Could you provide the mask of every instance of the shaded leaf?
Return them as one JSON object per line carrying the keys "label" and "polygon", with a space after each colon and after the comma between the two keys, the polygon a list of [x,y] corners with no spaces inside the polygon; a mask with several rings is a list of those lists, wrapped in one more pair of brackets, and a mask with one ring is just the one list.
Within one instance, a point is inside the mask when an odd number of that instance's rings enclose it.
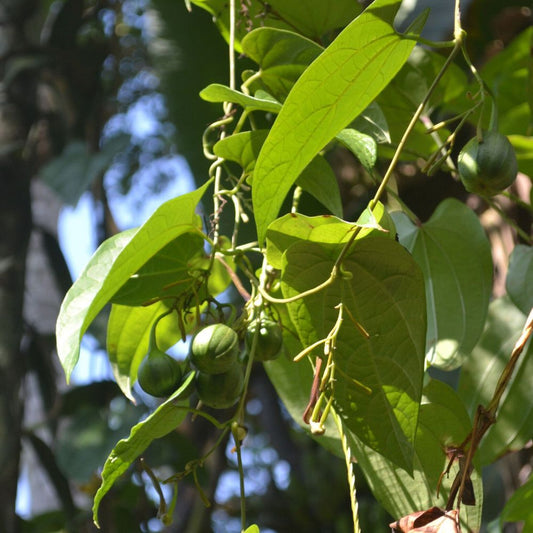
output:
{"label": "shaded leaf", "polygon": [[[334,397],[336,408],[347,427],[355,433],[368,445],[409,471],[412,469],[413,443],[417,424],[419,401],[422,387],[425,329],[425,304],[422,274],[406,250],[392,239],[367,237],[356,241],[343,263],[343,268],[351,274],[351,279],[340,279],[318,293],[288,304],[289,313],[303,345],[307,346],[326,337],[337,319],[336,307],[340,302],[370,335],[366,339],[347,316],[338,336],[334,360],[339,371],[335,374]],[[282,290],[285,297],[292,297],[327,280],[340,250],[339,246],[300,241],[291,245],[285,253],[282,274]],[[370,395],[353,381],[354,379],[371,389]]]}
{"label": "shaded leaf", "polygon": [[131,229],[105,241],[94,254],[85,269],[66,295],[59,313],[56,330],[58,355],[68,380],[79,358],[79,346],[83,335],[91,322],[123,284],[163,247],[180,235],[196,228],[197,218],[195,211],[197,205],[209,184],[209,182],[197,190],[166,202],[136,231]]}
{"label": "shaded leaf", "polygon": [[261,81],[278,100],[283,101],[298,78],[312,61],[322,52],[323,48],[313,41],[291,31],[268,27],[258,28],[246,35],[242,41],[243,52],[260,66],[258,74]]}
{"label": "shaded leaf", "polygon": [[74,140],[68,143],[61,154],[43,167],[40,172],[40,176],[45,183],[56,192],[63,201],[67,204],[75,206],[82,195],[96,178],[102,175],[110,165],[115,155],[126,148],[130,140],[129,135],[120,135],[109,139],[100,151],[91,153],[86,142]]}
{"label": "shaded leaf", "polygon": [[[462,368],[458,391],[472,417],[479,405],[487,406],[492,397],[499,379],[525,323],[526,317],[505,297],[491,302],[485,328],[479,342]],[[510,451],[521,449],[530,438],[533,425],[533,407],[530,398],[533,387],[533,345],[530,341],[521,355],[511,381],[503,396],[496,417],[496,423],[488,431],[481,443],[476,456],[482,465],[490,464],[502,455]]]}
{"label": "shaded leaf", "polygon": [[510,257],[509,267],[506,279],[506,289],[509,296],[513,302],[524,314],[528,315],[533,305],[533,248],[530,246],[518,244],[513,250]]}
{"label": "shaded leaf", "polygon": [[169,299],[178,297],[196,285],[201,274],[202,270],[198,268],[198,263],[203,257],[203,250],[204,240],[200,234],[185,232],[166,245],[153,256],[137,271],[133,274],[111,298],[112,303],[133,306],[144,305],[155,298]]}
{"label": "shaded leaf", "polygon": [[396,0],[376,0],[335,39],[332,43],[306,70],[295,84],[281,110],[262,149],[256,165],[252,194],[259,241],[263,242],[268,224],[275,218],[288,191],[300,173],[316,154],[345,126],[364,110],[394,76],[406,60],[414,45],[414,41],[402,39],[394,30],[391,24],[400,2]]}
{"label": "shaded leaf", "polygon": [[144,420],[133,427],[128,438],[119,441],[105,462],[102,473],[102,482],[94,498],[93,507],[93,520],[98,526],[98,510],[101,500],[112,487],[117,479],[124,474],[134,460],[143,453],[153,440],[163,437],[175,429],[186,416],[187,410],[184,406],[180,406],[176,400],[190,385],[196,376],[192,371],[186,378],[178,390]]}
{"label": "shaded leaf", "polygon": [[[344,26],[360,13],[361,9],[360,5],[350,0],[307,0],[304,4],[297,0],[273,0],[268,3],[268,9],[261,0],[251,0],[239,18],[236,27],[236,39],[235,46],[237,51],[242,51],[240,40],[252,29],[263,26],[294,29],[308,37],[318,40],[326,33]],[[229,42],[229,4],[224,0],[191,0],[191,3],[203,8],[212,14],[219,29],[224,38]]]}
{"label": "shaded leaf", "polygon": [[352,122],[351,127],[352,127],[359,132],[371,136],[378,143],[390,143],[391,141],[387,120],[381,108],[375,100]]}
{"label": "shaded leaf", "polygon": [[[453,479],[458,471],[457,465],[452,466],[449,477],[444,477],[438,498],[436,493],[437,483],[448,462],[445,452],[447,447],[460,444],[471,429],[471,422],[461,400],[452,388],[437,380],[431,380],[424,388],[415,443],[414,471],[412,476],[385,458],[369,448],[353,435],[350,436],[350,446],[365,475],[374,495],[392,516],[404,516],[435,505],[445,506]],[[461,518],[473,530],[478,530],[481,523],[483,488],[481,477],[475,469],[471,476],[476,498],[476,507],[466,506],[461,508]]]}
{"label": "shaded leaf", "polygon": [[483,330],[492,288],[492,262],[489,242],[477,216],[465,205],[454,199],[445,199],[437,208],[428,222],[420,226],[413,224],[404,213],[392,213],[402,244],[410,251],[423,272],[426,290],[428,325],[426,347],[428,364],[442,368],[451,369],[459,366],[475,345]]}
{"label": "shaded leaf", "polygon": [[[146,307],[132,307],[113,304],[109,318],[107,332],[107,351],[112,370],[117,383],[125,396],[134,402],[131,390],[136,378],[138,367],[148,350],[150,329],[158,317],[169,309],[162,301]],[[159,348],[165,351],[180,339],[181,335],[176,314],[172,313],[159,321],[157,328],[157,343]],[[194,315],[188,315],[182,320],[185,326],[192,326],[194,319]]]}
{"label": "shaded leaf", "polygon": [[523,531],[529,531],[533,526],[533,477],[531,477],[519,488],[515,492],[507,502],[501,514],[501,521],[506,522],[523,521],[525,522]]}

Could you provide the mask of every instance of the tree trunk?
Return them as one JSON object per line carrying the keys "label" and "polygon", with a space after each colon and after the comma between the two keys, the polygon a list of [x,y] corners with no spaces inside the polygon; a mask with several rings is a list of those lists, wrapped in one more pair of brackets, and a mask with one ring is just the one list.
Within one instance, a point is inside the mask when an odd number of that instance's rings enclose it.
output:
{"label": "tree trunk", "polygon": [[23,304],[26,254],[31,227],[31,216],[29,184],[29,169],[24,160],[23,153],[29,122],[25,104],[28,91],[32,92],[31,83],[18,92],[7,76],[13,72],[12,63],[13,57],[24,43],[22,29],[27,18],[32,12],[33,2],[22,0],[18,2],[9,2],[0,7],[0,14],[2,37],[0,72],[2,80],[0,84],[0,522],[3,532],[12,533],[18,530],[15,512],[20,452],[21,425],[23,410],[21,387],[24,365],[20,355],[20,344],[23,331]]}

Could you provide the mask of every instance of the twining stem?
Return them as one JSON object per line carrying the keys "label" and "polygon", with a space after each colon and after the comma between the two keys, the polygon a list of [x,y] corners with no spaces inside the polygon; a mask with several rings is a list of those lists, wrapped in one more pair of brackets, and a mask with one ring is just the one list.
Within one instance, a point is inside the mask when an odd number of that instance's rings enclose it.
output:
{"label": "twining stem", "polygon": [[354,533],[360,533],[360,529],[358,517],[358,505],[356,492],[355,477],[351,452],[343,426],[342,421],[340,417],[335,410],[332,410],[332,414],[338,430],[343,450],[346,465],[349,487]]}

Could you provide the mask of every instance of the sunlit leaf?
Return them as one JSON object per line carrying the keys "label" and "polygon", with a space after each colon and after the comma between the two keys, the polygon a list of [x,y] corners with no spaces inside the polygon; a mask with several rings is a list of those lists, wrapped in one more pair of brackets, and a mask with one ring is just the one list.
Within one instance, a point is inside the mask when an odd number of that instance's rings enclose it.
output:
{"label": "sunlit leaf", "polygon": [[[303,170],[296,181],[297,185],[313,196],[333,214],[342,217],[342,203],[336,177],[331,167],[323,157],[318,154]],[[252,173],[261,148],[268,134],[268,130],[254,130],[233,135],[217,142],[214,147],[214,153],[220,157],[239,163],[246,172]],[[253,185],[253,173],[250,179]]]}
{"label": "sunlit leaf", "polygon": [[[338,337],[334,357],[336,372],[333,396],[336,408],[347,427],[359,436],[365,443],[408,471],[412,469],[413,447],[422,382],[425,334],[425,302],[422,273],[405,249],[392,239],[370,237],[357,240],[343,262],[343,268],[351,274],[317,293],[288,304],[290,316],[303,345],[307,346],[327,336],[338,316],[337,305],[342,303],[347,312]],[[320,284],[328,278],[340,250],[339,246],[300,241],[289,246],[283,257],[282,290],[285,297],[293,297]],[[357,321],[369,334],[368,339],[356,328],[350,317]],[[371,389],[370,394],[357,383]]]}
{"label": "sunlit leaf", "polygon": [[506,289],[509,296],[513,302],[523,313],[527,315],[533,307],[533,247],[519,244],[515,246],[510,257],[509,268],[506,279]]}
{"label": "sunlit leaf", "polygon": [[509,135],[508,138],[514,148],[517,160],[519,171],[533,178],[533,136],[513,135]]}
{"label": "sunlit leaf", "polygon": [[342,129],[364,110],[394,76],[406,60],[414,45],[414,41],[403,39],[394,30],[391,24],[400,3],[396,0],[376,0],[358,18],[345,28],[327,49],[313,62],[296,83],[287,98],[262,149],[256,165],[252,195],[259,241],[263,242],[268,224],[275,218],[288,191],[300,173],[314,156]]}
{"label": "sunlit leaf", "polygon": [[92,321],[124,283],[164,246],[182,234],[195,229],[197,224],[196,207],[209,184],[209,182],[197,190],[166,202],[155,212],[141,228],[122,233],[104,242],[98,249],[83,272],[66,295],[59,313],[56,330],[58,355],[68,380],[78,360],[80,343],[83,335]]}
{"label": "sunlit leaf", "polygon": [[229,102],[235,103],[240,105],[244,108],[252,111],[258,110],[277,114],[281,108],[281,104],[271,97],[268,97],[267,93],[263,93],[260,98],[247,95],[243,93],[220,84],[211,84],[200,92],[201,98],[207,101],[216,103]]}
{"label": "sunlit leaf", "polygon": [[[458,391],[472,417],[479,405],[488,406],[495,392],[496,386],[525,323],[526,317],[506,298],[500,298],[491,303],[485,329],[479,342],[462,368]],[[520,449],[531,439],[533,424],[533,406],[530,399],[533,388],[533,343],[530,342],[527,349],[522,353],[509,385],[504,393],[496,418],[496,423],[489,430],[481,443],[477,456],[482,465],[490,464],[507,452]]]}
{"label": "sunlit leaf", "polygon": [[297,213],[293,213],[283,216],[271,223],[267,231],[266,247],[267,259],[272,266],[278,269],[282,268],[282,255],[292,244],[301,240],[319,243],[334,243],[338,244],[348,242],[356,228],[360,230],[356,238],[360,239],[370,236],[389,236],[395,239],[395,230],[394,223],[382,203],[378,202],[371,216],[368,208],[362,213],[356,223],[349,223],[336,217],[326,216],[317,216],[311,217]]}
{"label": "sunlit leaf", "polygon": [[426,288],[428,327],[426,348],[428,361],[431,365],[449,369],[459,366],[475,345],[483,330],[492,288],[492,262],[489,242],[477,216],[465,205],[454,199],[447,199],[440,204],[428,222],[420,226],[413,224],[404,213],[393,213],[401,243],[410,251],[423,272]]}
{"label": "sunlit leaf", "polygon": [[102,482],[94,498],[93,507],[93,519],[98,526],[98,511],[101,500],[112,487],[117,479],[125,472],[136,458],[143,453],[153,440],[163,437],[175,429],[186,416],[187,410],[184,406],[180,406],[176,399],[190,386],[195,377],[194,373],[190,373],[176,392],[171,396],[143,421],[132,427],[129,437],[118,442],[105,462],[102,473]]}

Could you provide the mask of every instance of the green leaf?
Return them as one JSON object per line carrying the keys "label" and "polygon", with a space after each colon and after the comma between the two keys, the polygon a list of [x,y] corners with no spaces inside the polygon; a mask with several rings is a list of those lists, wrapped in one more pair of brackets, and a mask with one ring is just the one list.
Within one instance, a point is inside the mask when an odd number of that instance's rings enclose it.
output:
{"label": "green leaf", "polygon": [[519,488],[515,492],[507,502],[501,514],[501,522],[508,522],[523,521],[525,522],[523,531],[530,531],[533,527],[533,478],[531,475],[528,480]]}
{"label": "green leaf", "polygon": [[201,270],[198,263],[203,257],[203,247],[204,241],[201,234],[186,232],[176,238],[165,246],[153,256],[136,272],[120,288],[111,299],[112,303],[133,306],[145,305],[155,298],[163,298],[168,299],[177,298],[196,284]]}
{"label": "green leaf", "polygon": [[351,129],[344,129],[336,135],[336,138],[350,150],[367,170],[370,172],[375,165],[377,157],[377,149],[376,142],[372,137],[350,128]]}
{"label": "green leaf", "polygon": [[514,148],[517,159],[519,171],[533,178],[533,137],[529,136],[515,135],[509,135],[508,138]]}
{"label": "green leaf", "polygon": [[275,218],[288,191],[302,170],[328,142],[368,106],[394,76],[408,58],[415,41],[402,39],[394,30],[391,24],[400,2],[396,0],[376,0],[332,42],[330,46],[315,60],[296,82],[281,110],[262,149],[256,165],[252,194],[259,241],[264,241],[267,226]]}
{"label": "green leaf", "polygon": [[267,259],[270,265],[278,269],[282,269],[282,255],[294,243],[302,240],[319,243],[334,243],[339,244],[347,242],[356,228],[361,229],[356,239],[361,239],[370,235],[374,236],[385,235],[395,238],[395,229],[393,221],[381,202],[379,201],[371,215],[367,207],[355,224],[344,221],[338,218],[325,215],[311,217],[297,213],[293,213],[283,216],[271,223],[267,231],[266,246]]}
{"label": "green leaf", "polygon": [[[422,273],[405,249],[391,238],[369,237],[356,241],[343,262],[343,269],[352,275],[338,280],[317,293],[288,304],[289,313],[303,345],[307,346],[325,337],[332,328],[338,316],[337,305],[341,303],[347,310],[339,333],[334,358],[336,368],[334,390],[335,405],[345,424],[368,445],[408,471],[412,470],[413,445],[417,422],[422,383],[425,333],[425,303]],[[293,297],[320,284],[328,278],[340,250],[340,246],[300,241],[291,245],[285,252],[281,280],[284,297]],[[370,334],[366,339],[354,325],[351,316]],[[359,386],[354,380],[371,389],[370,394]]]}
{"label": "green leaf", "polygon": [[246,529],[244,533],[260,533],[260,530],[258,526],[254,524],[253,524]]}
{"label": "green leaf", "polygon": [[178,390],[171,396],[143,421],[133,427],[128,438],[119,441],[105,462],[101,476],[102,482],[94,498],[93,507],[93,520],[98,527],[98,510],[101,500],[112,487],[117,479],[125,472],[136,458],[143,453],[153,440],[163,437],[172,431],[180,424],[187,414],[187,408],[179,405],[176,400],[190,385],[195,377],[195,373],[191,371]]}
{"label": "green leaf", "polygon": [[117,153],[125,149],[130,140],[129,135],[118,135],[108,140],[100,151],[91,153],[86,142],[74,140],[68,143],[61,154],[46,164],[40,172],[40,176],[46,184],[52,188],[61,198],[65,203],[75,206],[82,195],[96,178],[102,175],[109,166]]}
{"label": "green leaf", "polygon": [[[342,216],[342,203],[336,177],[330,166],[322,156],[318,155],[313,159],[301,173],[296,182],[301,188],[312,195],[334,215]],[[218,156],[239,163],[245,172],[252,173],[261,148],[268,134],[268,130],[254,130],[233,135],[217,142],[214,147],[214,153]]]}
{"label": "green leaf", "polygon": [[427,361],[434,366],[449,369],[459,366],[475,345],[483,330],[492,288],[492,262],[489,242],[477,216],[465,205],[454,199],[445,199],[437,208],[428,222],[420,226],[414,224],[402,213],[393,213],[401,242],[411,253],[423,272],[426,290],[428,325],[426,348]]}
{"label": "green leaf", "polygon": [[509,296],[513,302],[523,313],[527,315],[533,306],[533,248],[530,246],[517,244],[511,253],[509,267],[506,279],[506,289]]}
{"label": "green leaf", "polygon": [[311,62],[323,51],[322,47],[313,41],[291,31],[267,27],[262,27],[254,30],[244,37],[242,41],[243,52],[260,66],[258,74],[261,81],[278,100],[283,101],[296,81]]}
{"label": "green leaf", "polygon": [[352,122],[351,127],[361,133],[371,136],[378,143],[390,143],[391,141],[387,119],[378,103],[374,101]]}
{"label": "green leaf", "polygon": [[197,190],[166,202],[156,210],[141,228],[122,233],[104,242],[95,253],[85,269],[64,298],[58,317],[56,329],[58,355],[68,380],[78,360],[80,342],[89,325],[122,285],[152,257],[167,244],[182,234],[195,229],[197,222],[195,211],[197,205],[208,186],[209,182]]}
{"label": "green leaf", "polygon": [[[458,391],[472,417],[479,405],[487,406],[491,400],[499,379],[525,323],[526,317],[505,297],[491,302],[484,332],[478,344],[462,368]],[[496,423],[491,427],[482,441],[477,454],[478,459],[482,465],[490,464],[506,453],[521,449],[531,438],[531,429],[533,425],[533,405],[524,399],[530,397],[533,386],[533,345],[531,342],[521,355],[516,369],[500,404],[496,417]]]}
{"label": "green leaf", "polygon": [[[131,390],[136,378],[138,367],[148,350],[149,336],[152,326],[158,317],[169,309],[163,302],[158,302],[147,307],[132,307],[113,304],[108,322],[107,335],[107,352],[116,381],[125,396],[134,402]],[[181,336],[176,315],[172,313],[159,321],[157,328],[157,339],[158,347],[164,351],[175,344]],[[191,326],[195,320],[194,315],[187,315],[183,319],[184,327]]]}
{"label": "green leaf", "polygon": [[[458,470],[457,465],[453,465],[449,477],[444,477],[439,497],[436,491],[440,475],[446,468],[448,460],[445,454],[446,447],[460,444],[469,432],[471,428],[470,420],[460,399],[450,387],[436,380],[431,380],[423,389],[415,447],[414,471],[412,476],[384,457],[378,454],[352,435],[348,434],[351,450],[361,467],[375,497],[393,517],[398,518],[412,512],[426,509],[434,505],[445,507],[451,485]],[[481,477],[475,469],[471,476],[476,500],[476,506],[461,506],[461,521],[466,520],[471,531],[479,531],[483,498],[483,487]]]}
{"label": "green leaf", "polygon": [[[236,38],[235,47],[237,51],[242,52],[240,40],[253,28],[264,26],[272,26],[287,29],[295,29],[306,36],[315,40],[319,40],[327,33],[344,26],[360,13],[361,9],[359,4],[350,0],[307,0],[305,4],[298,0],[273,0],[268,3],[268,8],[262,0],[250,0],[240,16],[236,26]],[[224,38],[229,42],[229,3],[224,0],[191,0],[191,3],[203,8],[212,14],[219,29]]]}
{"label": "green leaf", "polygon": [[207,101],[217,103],[226,102],[230,102],[238,104],[244,108],[251,111],[258,110],[277,114],[281,108],[281,104],[276,100],[265,92],[261,93],[255,97],[250,96],[221,84],[211,84],[200,92],[200,97]]}

